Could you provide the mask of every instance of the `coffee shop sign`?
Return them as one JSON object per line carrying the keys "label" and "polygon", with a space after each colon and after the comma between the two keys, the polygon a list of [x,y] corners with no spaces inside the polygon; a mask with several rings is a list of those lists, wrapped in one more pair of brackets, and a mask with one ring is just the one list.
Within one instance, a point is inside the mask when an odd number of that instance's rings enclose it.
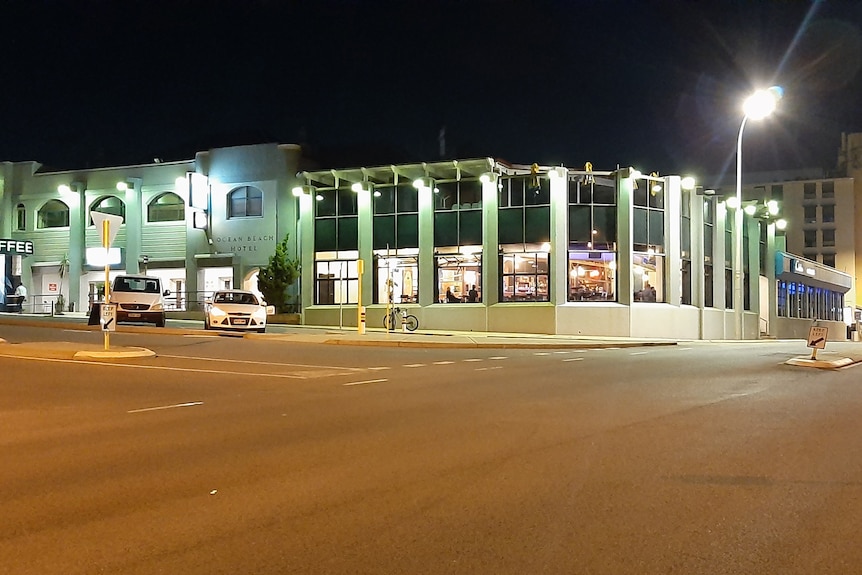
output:
{"label": "coffee shop sign", "polygon": [[235,252],[257,252],[258,244],[262,242],[270,242],[274,241],[274,235],[237,235],[235,236],[218,236],[214,239],[221,249],[228,250]]}
{"label": "coffee shop sign", "polygon": [[34,252],[34,247],[32,241],[24,241],[8,239],[0,239],[0,254],[23,255],[32,255]]}

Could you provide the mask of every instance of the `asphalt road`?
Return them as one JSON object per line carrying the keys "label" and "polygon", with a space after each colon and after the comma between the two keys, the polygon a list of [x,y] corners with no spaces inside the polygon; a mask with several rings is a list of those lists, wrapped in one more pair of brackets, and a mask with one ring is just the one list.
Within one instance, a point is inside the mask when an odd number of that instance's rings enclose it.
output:
{"label": "asphalt road", "polygon": [[[105,362],[0,356],[0,574],[390,574],[852,573],[862,571],[859,519],[862,514],[862,400],[860,367],[831,371],[786,366],[782,361],[808,351],[798,342],[695,344],[648,348],[564,350],[416,349],[310,345],[202,335],[115,334],[112,343],[153,348],[157,358]],[[99,338],[99,333],[0,327],[2,338]]]}

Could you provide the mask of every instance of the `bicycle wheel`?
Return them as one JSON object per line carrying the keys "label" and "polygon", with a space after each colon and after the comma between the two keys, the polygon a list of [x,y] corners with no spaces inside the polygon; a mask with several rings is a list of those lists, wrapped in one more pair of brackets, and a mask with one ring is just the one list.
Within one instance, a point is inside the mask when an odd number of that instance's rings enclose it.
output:
{"label": "bicycle wheel", "polygon": [[406,315],[403,321],[408,331],[415,331],[418,327],[419,323],[417,317],[413,315]]}
{"label": "bicycle wheel", "polygon": [[390,313],[384,316],[383,324],[385,329],[387,330],[391,330],[393,329],[394,319],[394,314]]}

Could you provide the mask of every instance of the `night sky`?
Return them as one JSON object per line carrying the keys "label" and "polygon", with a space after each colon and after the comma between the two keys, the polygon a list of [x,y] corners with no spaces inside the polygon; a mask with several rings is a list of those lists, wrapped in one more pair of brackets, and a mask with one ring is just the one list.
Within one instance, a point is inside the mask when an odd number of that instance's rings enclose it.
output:
{"label": "night sky", "polygon": [[484,1],[260,0],[191,2],[82,0],[74,2],[28,0],[3,3],[0,161],[36,160],[54,169],[73,169],[194,158],[194,152],[220,146],[270,142],[303,144],[323,165],[340,167],[441,159],[441,133],[444,129],[444,159],[491,156],[515,163],[578,166],[589,160],[597,171],[630,164],[645,172],[715,174],[732,172],[743,97],[756,88],[779,84],[786,90],[778,115],[745,127],[745,170],[835,166],[841,132],[862,131],[862,2],[742,1]]}

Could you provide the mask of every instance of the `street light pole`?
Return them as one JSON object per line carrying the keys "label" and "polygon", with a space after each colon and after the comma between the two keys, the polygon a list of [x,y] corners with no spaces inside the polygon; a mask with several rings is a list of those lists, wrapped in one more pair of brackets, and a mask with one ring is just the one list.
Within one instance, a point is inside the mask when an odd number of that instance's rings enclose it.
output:
{"label": "street light pole", "polygon": [[744,218],[742,202],[742,145],[744,128],[749,118],[757,120],[764,118],[774,111],[783,94],[783,90],[778,86],[773,86],[765,90],[759,90],[746,99],[743,106],[744,115],[740,125],[737,144],[736,183],[736,198],[734,234],[734,273],[733,298],[735,326],[735,336],[738,341],[744,338],[744,300],[743,289],[744,285],[743,262],[743,230]]}
{"label": "street light pole", "polygon": [[742,228],[744,221],[744,215],[742,207],[742,145],[743,133],[748,117],[747,113],[743,118],[739,130],[737,146],[736,179],[736,204],[734,230],[734,258],[733,299],[735,323],[735,339],[742,340],[744,335],[743,296],[744,279],[743,274],[743,237]]}

